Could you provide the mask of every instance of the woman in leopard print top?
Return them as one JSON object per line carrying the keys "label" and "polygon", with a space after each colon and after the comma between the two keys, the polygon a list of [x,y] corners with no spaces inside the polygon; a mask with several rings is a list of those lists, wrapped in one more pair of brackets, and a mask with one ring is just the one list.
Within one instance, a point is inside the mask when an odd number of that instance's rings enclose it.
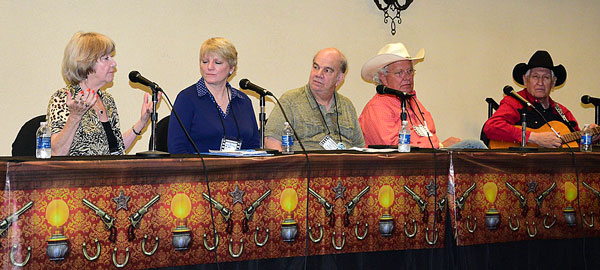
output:
{"label": "woman in leopard print top", "polygon": [[148,94],[144,95],[140,119],[124,133],[121,132],[116,105],[112,96],[100,88],[113,81],[116,64],[114,58],[115,44],[111,39],[101,34],[90,32],[86,33],[78,32],[72,38],[65,48],[62,66],[63,76],[68,85],[54,93],[50,99],[47,112],[47,120],[52,132],[52,155],[60,156],[65,155],[77,156],[86,155],[122,155],[132,144],[148,122],[152,109],[152,101],[148,102]]}

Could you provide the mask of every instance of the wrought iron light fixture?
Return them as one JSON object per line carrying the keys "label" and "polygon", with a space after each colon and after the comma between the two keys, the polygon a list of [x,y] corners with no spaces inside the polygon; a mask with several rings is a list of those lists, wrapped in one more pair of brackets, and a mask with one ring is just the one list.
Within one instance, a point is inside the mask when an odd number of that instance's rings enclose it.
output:
{"label": "wrought iron light fixture", "polygon": [[403,0],[374,0],[376,5],[384,14],[384,23],[388,24],[388,20],[390,21],[391,33],[394,36],[396,32],[396,20],[400,25],[402,22],[400,15],[401,11],[406,10],[409,6],[414,0],[405,0],[403,5],[398,2]]}

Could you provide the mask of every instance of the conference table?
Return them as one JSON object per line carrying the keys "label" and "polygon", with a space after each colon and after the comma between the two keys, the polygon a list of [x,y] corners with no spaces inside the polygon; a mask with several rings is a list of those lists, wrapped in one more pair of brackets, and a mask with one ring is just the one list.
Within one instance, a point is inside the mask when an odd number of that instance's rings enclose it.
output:
{"label": "conference table", "polygon": [[[244,157],[181,155],[153,158],[135,156],[55,157],[45,160],[22,157],[0,157],[0,172],[5,180],[0,182],[0,220],[2,269],[112,269],[116,268],[141,269],[213,264],[240,265],[250,262],[267,262],[289,258],[334,258],[333,263],[341,263],[338,258],[382,256],[391,264],[394,253],[403,259],[421,252],[425,265],[414,262],[417,269],[452,268],[477,260],[488,269],[495,269],[489,264],[504,261],[502,257],[495,258],[493,249],[516,248],[508,256],[519,253],[522,260],[535,260],[544,254],[533,254],[532,245],[557,246],[558,250],[548,262],[560,261],[568,265],[589,265],[598,265],[600,250],[586,247],[600,236],[600,152],[572,153],[565,150],[528,152],[480,150],[421,150],[408,153],[389,152],[321,151],[283,155]],[[453,258],[440,261],[435,257],[447,255]],[[487,259],[478,258],[483,249]]]}

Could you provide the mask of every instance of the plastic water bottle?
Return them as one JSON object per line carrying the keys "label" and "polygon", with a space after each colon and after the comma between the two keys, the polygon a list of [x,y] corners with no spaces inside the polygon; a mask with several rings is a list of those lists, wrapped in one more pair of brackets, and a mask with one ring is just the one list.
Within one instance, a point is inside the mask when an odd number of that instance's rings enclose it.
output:
{"label": "plastic water bottle", "polygon": [[403,122],[402,120],[402,127],[399,133],[398,150],[398,152],[410,152],[410,132],[407,128],[408,121],[404,120]]}
{"label": "plastic water bottle", "polygon": [[583,152],[592,152],[592,141],[591,143],[592,137],[592,133],[590,127],[589,129],[589,124],[585,124],[582,133],[580,144],[580,151]]}
{"label": "plastic water bottle", "polygon": [[292,154],[294,153],[293,148],[293,131],[289,123],[285,121],[284,126],[282,138],[282,153],[285,154]]}
{"label": "plastic water bottle", "polygon": [[47,127],[47,122],[40,122],[40,126],[37,130],[36,135],[36,158],[46,159],[51,157],[51,132],[48,126]]}

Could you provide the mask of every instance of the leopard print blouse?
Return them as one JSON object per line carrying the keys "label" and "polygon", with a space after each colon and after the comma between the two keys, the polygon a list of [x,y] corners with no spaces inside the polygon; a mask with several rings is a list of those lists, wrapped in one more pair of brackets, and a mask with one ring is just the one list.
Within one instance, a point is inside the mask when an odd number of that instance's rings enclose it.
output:
{"label": "leopard print blouse", "polygon": [[[75,134],[68,154],[70,156],[105,155],[123,155],[125,151],[116,105],[112,96],[103,90],[99,90],[98,93],[105,107],[109,121],[118,143],[118,151],[110,154],[108,140],[105,131],[99,118],[93,108],[89,109],[83,116]],[[47,121],[53,135],[59,133],[65,125],[70,112],[66,104],[67,96],[67,91],[71,92],[72,96],[81,91],[80,85],[70,85],[66,87],[58,90],[51,96],[47,110]]]}

